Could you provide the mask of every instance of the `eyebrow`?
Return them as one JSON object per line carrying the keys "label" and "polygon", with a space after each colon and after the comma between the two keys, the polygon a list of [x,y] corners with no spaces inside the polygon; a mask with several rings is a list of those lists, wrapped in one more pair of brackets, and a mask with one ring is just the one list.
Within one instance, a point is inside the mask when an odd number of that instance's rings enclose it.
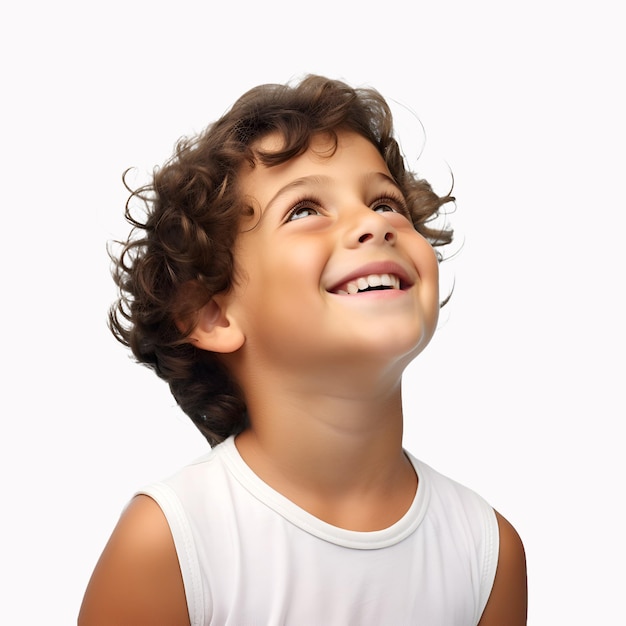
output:
{"label": "eyebrow", "polygon": [[369,172],[363,176],[365,182],[367,183],[371,181],[374,182],[385,182],[389,183],[395,187],[399,190],[401,190],[396,180],[391,176],[383,172],[377,171]]}
{"label": "eyebrow", "polygon": [[[298,178],[290,182],[279,190],[269,201],[264,208],[263,213],[267,212],[281,197],[288,194],[297,189],[307,186],[319,187],[332,181],[331,177],[324,175],[312,175]],[[378,171],[374,171],[363,174],[362,181],[366,185],[372,182],[384,182],[392,184],[396,189],[400,190],[398,183],[389,175],[383,172]]]}
{"label": "eyebrow", "polygon": [[264,208],[263,213],[267,212],[282,196],[286,195],[299,188],[307,186],[312,186],[319,187],[331,181],[330,177],[323,175],[312,175],[298,178],[292,181],[277,191],[277,192],[269,201]]}

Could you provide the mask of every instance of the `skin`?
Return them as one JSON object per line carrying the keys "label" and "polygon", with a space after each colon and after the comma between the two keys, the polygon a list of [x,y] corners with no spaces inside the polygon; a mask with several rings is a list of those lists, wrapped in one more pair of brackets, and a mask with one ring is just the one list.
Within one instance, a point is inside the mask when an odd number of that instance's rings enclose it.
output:
{"label": "skin", "polygon": [[[381,156],[367,140],[353,133],[340,133],[337,149],[333,154],[327,136],[316,137],[306,153],[277,167],[247,166],[240,174],[240,185],[256,216],[243,226],[236,245],[237,272],[234,289],[215,298],[203,311],[192,338],[200,348],[220,353],[246,394],[251,427],[235,439],[243,459],[264,481],[307,511],[329,523],[351,530],[370,531],[389,527],[406,513],[418,488],[417,477],[403,451],[401,379],[405,368],[427,345],[435,330],[439,308],[438,263],[431,247],[406,218],[402,199]],[[106,624],[188,624],[184,592],[170,530],[158,506],[147,497],[138,497],[128,506],[103,553],[86,592],[79,622],[82,626]],[[497,513],[501,545],[495,583],[479,626],[526,625],[526,572],[523,546],[514,528]],[[359,275],[391,273],[401,276],[400,289],[349,295],[344,293],[347,282]],[[280,137],[268,136],[260,143],[265,150],[280,146]]]}

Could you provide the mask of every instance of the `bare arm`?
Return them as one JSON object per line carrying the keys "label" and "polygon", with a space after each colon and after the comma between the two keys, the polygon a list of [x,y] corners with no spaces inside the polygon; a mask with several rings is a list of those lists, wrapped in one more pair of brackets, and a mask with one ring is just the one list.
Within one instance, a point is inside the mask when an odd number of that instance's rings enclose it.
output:
{"label": "bare arm", "polygon": [[500,539],[500,547],[496,575],[491,594],[478,626],[527,626],[527,586],[526,563],[524,548],[518,533],[508,521],[496,512],[499,527]]}
{"label": "bare arm", "polygon": [[137,496],[129,505],[122,515],[95,568],[85,594],[78,619],[79,626],[190,626],[182,578],[173,541],[168,524],[159,506],[148,496]]}

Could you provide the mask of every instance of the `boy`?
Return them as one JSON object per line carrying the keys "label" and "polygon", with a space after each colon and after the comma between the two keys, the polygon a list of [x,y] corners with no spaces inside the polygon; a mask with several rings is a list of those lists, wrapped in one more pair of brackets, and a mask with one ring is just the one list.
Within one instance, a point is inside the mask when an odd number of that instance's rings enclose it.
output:
{"label": "boy", "polygon": [[385,101],[375,90],[355,90],[340,82],[310,75],[295,86],[265,85],[247,92],[231,110],[196,139],[181,142],[174,157],[154,177],[153,184],[134,193],[151,207],[144,223],[126,215],[143,237],[130,237],[117,263],[116,279],[123,295],[110,317],[115,335],[169,384],[175,397],[214,447],[210,453],[164,482],[147,487],[130,502],[106,547],[89,583],[79,618],[80,626],[119,625],[229,624],[491,626],[526,624],[526,576],[523,547],[514,528],[474,493],[441,475],[403,451],[401,381],[403,370],[428,343],[435,330],[439,311],[438,258],[432,246],[450,242],[452,233],[428,226],[451,196],[438,197],[426,183],[405,170]]}

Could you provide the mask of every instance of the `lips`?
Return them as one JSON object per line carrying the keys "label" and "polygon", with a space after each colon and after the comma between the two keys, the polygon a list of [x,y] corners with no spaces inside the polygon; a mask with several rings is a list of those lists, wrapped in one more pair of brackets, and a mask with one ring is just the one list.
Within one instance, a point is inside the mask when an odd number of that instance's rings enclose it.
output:
{"label": "lips", "polygon": [[338,282],[333,285],[328,291],[334,294],[341,295],[352,295],[366,291],[390,289],[393,290],[404,290],[409,288],[414,284],[405,269],[393,262],[384,262],[382,263],[374,263],[366,265],[344,277]]}
{"label": "lips", "polygon": [[332,292],[342,295],[352,295],[364,291],[390,289],[400,289],[401,282],[399,278],[392,274],[371,274],[367,276],[360,277],[355,280],[349,281]]}

